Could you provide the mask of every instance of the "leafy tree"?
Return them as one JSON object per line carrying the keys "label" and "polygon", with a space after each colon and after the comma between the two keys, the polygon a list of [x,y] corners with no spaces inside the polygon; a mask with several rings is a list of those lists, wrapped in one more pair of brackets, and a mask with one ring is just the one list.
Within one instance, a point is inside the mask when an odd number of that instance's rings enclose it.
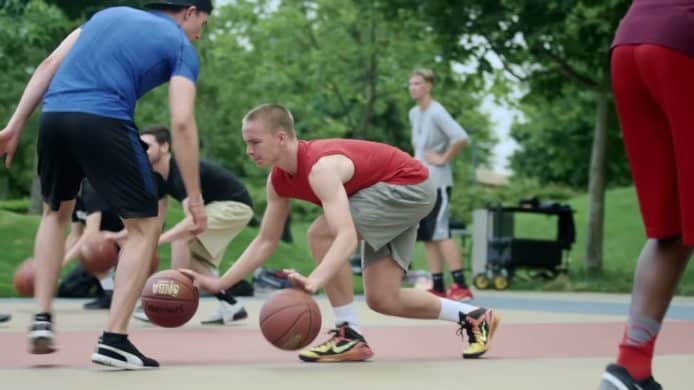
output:
{"label": "leafy tree", "polygon": [[100,10],[107,7],[120,6],[128,6],[141,8],[149,1],[145,0],[89,0],[85,1],[63,0],[45,0],[48,4],[53,4],[62,9],[69,18],[75,20],[83,19]]}
{"label": "leafy tree", "polygon": [[609,105],[610,107],[608,53],[614,30],[631,2],[624,0],[608,0],[599,2],[588,0],[545,1],[535,0],[477,0],[454,2],[443,0],[418,1],[412,0],[395,0],[380,3],[385,11],[392,13],[394,9],[415,9],[427,19],[449,58],[466,58],[474,55],[480,63],[480,70],[489,72],[494,70],[488,56],[491,51],[500,59],[507,73],[513,75],[527,85],[529,93],[542,95],[549,102],[561,92],[564,85],[569,84],[592,93],[595,117],[589,173],[589,216],[585,267],[589,272],[602,270],[602,250],[607,143],[609,128]]}
{"label": "leafy tree", "polygon": [[[413,104],[406,88],[409,73],[415,66],[433,67],[441,77],[436,92],[437,96],[466,127],[475,129],[482,161],[486,160],[493,141],[490,135],[488,118],[476,110],[480,99],[471,82],[451,72],[451,64],[436,59],[441,52],[431,36],[423,36],[419,33],[426,26],[407,12],[386,21],[368,5],[353,1],[320,0],[283,2],[241,0],[219,8],[199,46],[202,64],[197,111],[205,155],[220,161],[230,169],[261,181],[265,173],[259,172],[244,156],[244,146],[239,134],[242,114],[257,104],[271,102],[286,104],[295,114],[299,136],[307,138],[346,137],[369,139],[393,144],[410,151],[410,134],[407,112]],[[165,120],[165,114],[142,103],[139,113]]]}
{"label": "leafy tree", "polygon": [[[406,89],[409,72],[417,66],[432,67],[439,75],[435,95],[468,130],[473,130],[479,160],[485,162],[494,141],[489,131],[489,119],[479,111],[481,80],[477,77],[464,77],[452,71],[452,62],[442,60],[440,48],[431,34],[421,34],[427,25],[409,11],[399,12],[395,18],[383,19],[372,4],[358,0],[277,1],[273,0],[239,0],[219,5],[197,46],[201,64],[196,110],[203,156],[217,161],[259,187],[263,185],[265,173],[259,170],[244,156],[245,148],[240,133],[242,115],[257,104],[271,102],[287,105],[295,114],[300,138],[344,137],[362,138],[390,143],[410,151],[410,133],[407,112],[413,104]],[[102,5],[103,1],[77,2],[57,0],[31,0],[25,9],[48,9],[65,24],[59,32],[47,22],[36,25],[36,32],[46,44],[27,47],[14,43],[23,54],[18,54],[13,63],[2,64],[21,73],[6,77],[13,83],[6,96],[13,105],[34,67],[70,29],[78,25]],[[168,124],[167,88],[161,87],[151,92],[138,103],[135,119],[141,128],[156,123]],[[16,194],[26,194],[28,181],[34,174],[30,158],[22,169],[23,181],[10,183]],[[456,160],[460,174],[469,171],[464,157]],[[14,15],[16,29],[26,22],[23,15]],[[75,20],[70,20],[48,1],[59,6]],[[29,145],[36,141],[27,137],[24,141]],[[2,42],[14,41],[9,37]]]}
{"label": "leafy tree", "polygon": [[[594,125],[595,110],[593,92],[578,89],[574,84],[565,84],[560,93],[550,99],[539,94],[528,94],[520,101],[519,105],[525,117],[524,121],[514,123],[510,134],[522,147],[511,156],[511,167],[516,176],[531,178],[535,178],[544,184],[555,183],[582,189],[587,187],[589,179],[589,160],[592,144],[592,129]],[[608,185],[617,186],[628,185],[631,181],[630,173],[625,155],[620,132],[610,131],[608,135],[607,177]],[[615,111],[610,109],[609,128],[614,129],[618,127]]]}
{"label": "leafy tree", "polygon": [[[0,8],[0,85],[3,85],[3,94],[0,94],[0,118],[6,122],[13,112],[24,88],[35,68],[60,42],[74,26],[57,7],[49,5],[42,1],[7,1]],[[34,177],[34,166],[35,146],[37,135],[37,115],[29,123],[20,143],[12,168],[9,172],[1,163],[0,170],[0,198],[26,195]]]}

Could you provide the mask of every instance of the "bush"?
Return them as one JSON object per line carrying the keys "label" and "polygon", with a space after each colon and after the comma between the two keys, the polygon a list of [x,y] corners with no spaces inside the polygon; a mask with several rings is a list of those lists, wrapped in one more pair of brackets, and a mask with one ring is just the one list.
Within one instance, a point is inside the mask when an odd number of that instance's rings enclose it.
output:
{"label": "bush", "polygon": [[14,199],[4,200],[0,201],[0,210],[3,210],[11,212],[18,213],[26,214],[28,211],[30,203],[30,198],[22,198],[20,199]]}
{"label": "bush", "polygon": [[491,204],[517,205],[520,200],[536,197],[543,201],[565,201],[576,195],[574,191],[567,187],[559,185],[544,185],[533,179],[522,179],[512,181],[510,185],[501,187],[490,187],[479,185],[469,186],[456,192],[455,186],[451,199],[451,211],[455,219],[468,223],[472,222],[472,211],[476,209],[484,208]]}

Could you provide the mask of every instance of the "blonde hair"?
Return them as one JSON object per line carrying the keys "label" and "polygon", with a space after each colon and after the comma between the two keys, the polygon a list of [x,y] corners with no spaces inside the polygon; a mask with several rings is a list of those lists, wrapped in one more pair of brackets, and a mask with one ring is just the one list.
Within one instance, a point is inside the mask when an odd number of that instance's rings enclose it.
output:
{"label": "blonde hair", "polygon": [[274,133],[280,130],[285,130],[291,137],[295,137],[294,124],[294,120],[290,111],[284,106],[277,104],[263,104],[252,109],[245,115],[242,122],[245,124],[250,121],[261,120],[268,127],[270,131]]}
{"label": "blonde hair", "polygon": [[410,77],[416,76],[420,76],[421,77],[427,82],[433,85],[435,80],[434,73],[431,69],[425,68],[418,68],[411,72]]}

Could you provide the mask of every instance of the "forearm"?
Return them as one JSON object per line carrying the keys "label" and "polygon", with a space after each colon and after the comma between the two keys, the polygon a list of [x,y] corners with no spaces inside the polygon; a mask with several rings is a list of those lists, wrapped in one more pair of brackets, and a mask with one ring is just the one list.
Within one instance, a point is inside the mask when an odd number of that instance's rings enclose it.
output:
{"label": "forearm", "polygon": [[190,238],[193,237],[191,230],[195,225],[192,217],[186,217],[186,218],[164,233],[160,236],[159,240],[159,244],[169,243],[175,241],[186,238]]}
{"label": "forearm", "polygon": [[84,242],[84,239],[85,235],[83,234],[80,238],[75,241],[73,245],[72,245],[67,249],[63,259],[63,261],[62,265],[64,266],[68,264],[71,260],[77,256],[80,250],[80,249]]}
{"label": "forearm", "polygon": [[58,47],[47,57],[38,66],[31,77],[8,124],[13,127],[18,127],[20,132],[23,131],[23,126],[39,104],[58,68],[79,36],[81,29],[76,29],[64,39]]}
{"label": "forearm", "polygon": [[356,233],[346,232],[337,235],[327,252],[319,264],[308,277],[317,283],[317,289],[324,287],[327,282],[337,273],[354,251],[358,243]]}
{"label": "forearm", "polygon": [[239,258],[220,279],[223,290],[229,288],[237,283],[255,270],[269,258],[277,247],[277,241],[265,240],[256,237]]}
{"label": "forearm", "polygon": [[15,111],[9,121],[9,125],[16,127],[23,131],[24,125],[38,105],[48,87],[52,78],[56,71],[59,64],[50,57],[44,60],[36,69],[29,81],[22,95]]}
{"label": "forearm", "polygon": [[197,130],[194,119],[186,123],[175,125],[172,130],[173,140],[173,146],[176,153],[175,158],[182,176],[187,196],[193,202],[202,201],[202,196],[200,191],[199,174],[199,159]]}
{"label": "forearm", "polygon": [[103,233],[105,238],[115,241],[119,243],[127,239],[128,233],[127,229],[124,228],[117,232],[112,232],[104,231]]}
{"label": "forearm", "polygon": [[444,152],[442,156],[445,161],[445,163],[449,163],[462,149],[467,143],[467,139],[463,139],[453,144]]}

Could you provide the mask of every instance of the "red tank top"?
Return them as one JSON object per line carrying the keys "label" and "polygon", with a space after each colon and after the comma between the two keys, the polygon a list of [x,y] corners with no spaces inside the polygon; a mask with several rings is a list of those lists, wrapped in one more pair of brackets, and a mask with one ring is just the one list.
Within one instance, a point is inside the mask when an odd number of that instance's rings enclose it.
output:
{"label": "red tank top", "polygon": [[322,157],[330,155],[344,155],[352,161],[355,167],[353,177],[344,185],[348,196],[379,182],[404,185],[421,183],[429,177],[428,169],[421,163],[397,148],[386,144],[361,140],[337,139],[324,139],[326,140],[299,141],[297,156],[297,173],[292,175],[276,167],[271,170],[271,182],[277,194],[283,197],[304,200],[320,206],[321,202],[311,188],[308,178],[313,165]]}

